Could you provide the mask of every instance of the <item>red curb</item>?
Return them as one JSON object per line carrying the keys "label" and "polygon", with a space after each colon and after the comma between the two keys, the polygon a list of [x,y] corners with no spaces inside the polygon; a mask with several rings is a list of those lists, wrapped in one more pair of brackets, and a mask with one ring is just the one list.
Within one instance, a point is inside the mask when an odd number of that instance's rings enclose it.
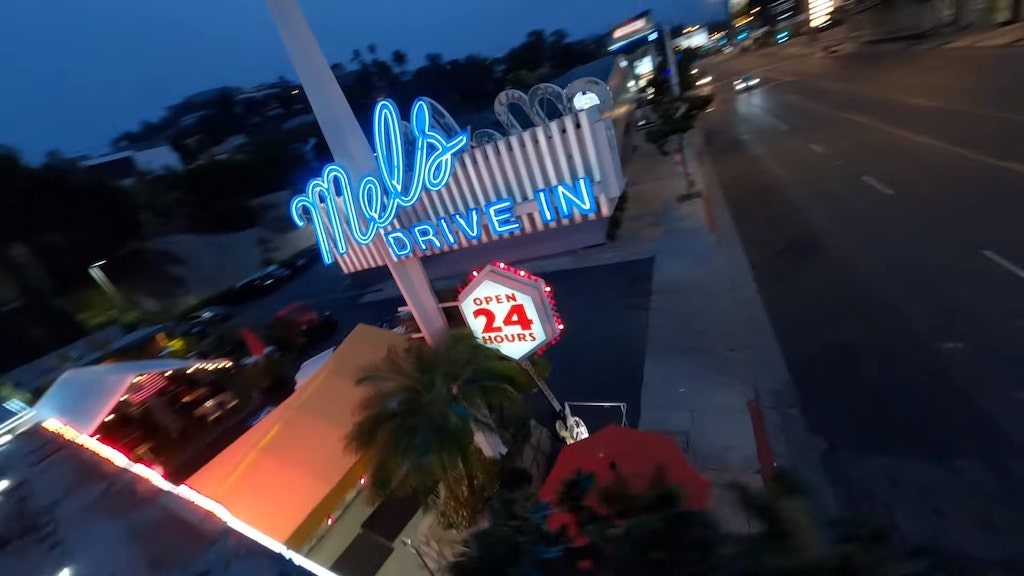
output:
{"label": "red curb", "polygon": [[763,413],[757,401],[752,399],[748,401],[748,408],[750,415],[762,480],[767,485],[771,480],[774,474],[775,462],[773,457]]}

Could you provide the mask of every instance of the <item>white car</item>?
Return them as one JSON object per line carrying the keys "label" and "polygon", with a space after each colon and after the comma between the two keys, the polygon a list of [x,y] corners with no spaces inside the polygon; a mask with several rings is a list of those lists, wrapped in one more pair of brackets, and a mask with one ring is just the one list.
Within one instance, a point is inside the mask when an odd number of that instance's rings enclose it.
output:
{"label": "white car", "polygon": [[336,347],[331,347],[304,362],[300,367],[295,377],[295,390],[297,390],[309,381],[312,377],[330,358],[333,354]]}
{"label": "white car", "polygon": [[761,82],[759,78],[748,75],[741,78],[733,82],[734,90],[738,92],[746,91],[755,87]]}

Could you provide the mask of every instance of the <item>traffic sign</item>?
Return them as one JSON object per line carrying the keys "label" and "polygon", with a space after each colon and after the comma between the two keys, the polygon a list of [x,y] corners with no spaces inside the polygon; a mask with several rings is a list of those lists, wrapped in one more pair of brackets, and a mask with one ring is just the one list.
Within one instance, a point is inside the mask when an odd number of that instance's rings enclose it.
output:
{"label": "traffic sign", "polygon": [[504,263],[497,262],[473,273],[471,281],[459,294],[458,306],[468,327],[481,342],[498,350],[507,357],[520,361],[557,340],[564,326],[556,313],[551,289],[542,279],[522,270],[518,270]]}

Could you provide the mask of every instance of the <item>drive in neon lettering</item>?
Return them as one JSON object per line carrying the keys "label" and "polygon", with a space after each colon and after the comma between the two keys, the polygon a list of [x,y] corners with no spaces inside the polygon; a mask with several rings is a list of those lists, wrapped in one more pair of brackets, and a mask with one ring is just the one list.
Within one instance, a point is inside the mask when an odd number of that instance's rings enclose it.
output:
{"label": "drive in neon lettering", "polygon": [[439,191],[449,181],[454,164],[454,155],[466,147],[469,141],[468,133],[464,131],[449,139],[431,126],[430,107],[424,99],[418,99],[413,103],[410,124],[415,140],[411,170],[407,168],[403,145],[400,116],[393,101],[382,98],[375,107],[373,121],[375,155],[381,178],[371,175],[364,175],[356,187],[346,170],[335,162],[325,166],[320,177],[312,179],[307,185],[305,193],[295,196],[290,203],[290,216],[300,229],[308,224],[313,228],[324,264],[333,263],[336,254],[343,257],[348,251],[349,238],[359,245],[368,245],[386,228],[394,222],[398,209],[411,206],[418,201],[424,190]]}
{"label": "drive in neon lettering", "polygon": [[[380,235],[396,260],[410,256],[417,250],[424,253],[458,245],[460,235],[467,241],[479,240],[485,221],[495,237],[520,231],[522,224],[515,212],[516,204],[512,198],[504,198],[430,221],[415,223],[407,229],[391,229],[399,210],[417,204],[425,190],[436,192],[444,188],[452,175],[455,155],[467,147],[469,139],[465,130],[449,139],[432,127],[430,108],[425,99],[418,99],[413,103],[410,126],[414,139],[411,167],[407,163],[400,116],[393,101],[384,98],[374,107],[373,132],[375,154],[380,176],[365,175],[355,187],[347,171],[336,163],[326,164],[321,175],[308,183],[305,192],[291,198],[290,215],[296,226],[313,228],[323,262],[328,265],[348,253],[350,240],[365,247]],[[547,223],[595,213],[598,207],[590,178],[583,177],[533,192],[541,221]]]}

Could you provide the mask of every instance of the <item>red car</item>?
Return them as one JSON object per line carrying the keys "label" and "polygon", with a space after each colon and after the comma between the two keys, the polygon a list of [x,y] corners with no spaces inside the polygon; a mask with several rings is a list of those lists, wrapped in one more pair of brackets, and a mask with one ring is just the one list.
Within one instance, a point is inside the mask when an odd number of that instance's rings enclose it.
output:
{"label": "red car", "polygon": [[283,308],[275,314],[271,323],[271,330],[272,338],[278,346],[300,349],[333,336],[337,326],[336,321],[329,312],[320,312],[302,301]]}

